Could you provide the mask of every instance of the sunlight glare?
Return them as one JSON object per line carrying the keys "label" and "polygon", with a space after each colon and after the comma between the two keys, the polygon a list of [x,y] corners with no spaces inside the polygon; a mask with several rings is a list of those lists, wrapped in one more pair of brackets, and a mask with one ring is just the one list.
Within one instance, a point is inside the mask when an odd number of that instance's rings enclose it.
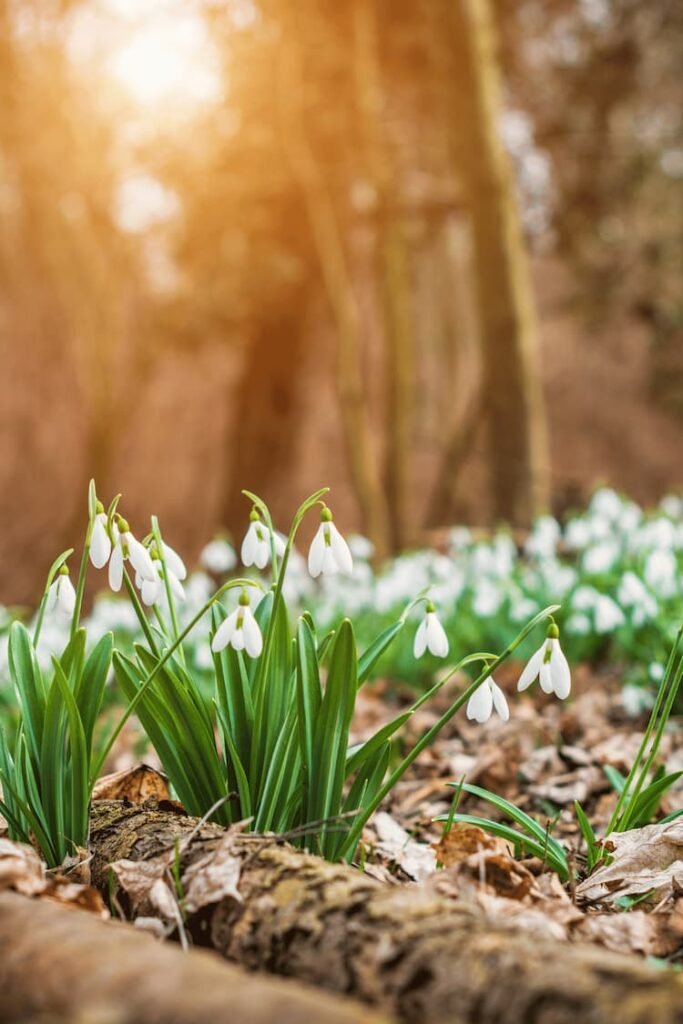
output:
{"label": "sunlight glare", "polygon": [[114,74],[135,100],[142,104],[153,106],[170,101],[176,102],[205,103],[215,101],[220,95],[220,79],[216,56],[204,20],[190,11],[177,10],[148,20],[133,32],[130,38],[113,55],[110,65]]}

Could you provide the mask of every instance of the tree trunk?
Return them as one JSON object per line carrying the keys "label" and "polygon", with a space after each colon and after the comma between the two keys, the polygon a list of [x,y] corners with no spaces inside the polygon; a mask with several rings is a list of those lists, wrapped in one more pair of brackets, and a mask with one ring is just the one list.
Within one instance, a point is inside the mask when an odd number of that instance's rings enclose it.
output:
{"label": "tree trunk", "polygon": [[387,498],[383,488],[364,385],[363,342],[361,316],[339,216],[314,150],[308,139],[305,115],[303,63],[297,38],[299,16],[295,14],[285,29],[279,55],[281,131],[292,172],[302,192],[322,278],[337,334],[337,387],[352,481],[363,519],[363,527],[375,548],[375,557],[379,560],[388,554],[390,524]]}
{"label": "tree trunk", "polygon": [[453,117],[458,133],[458,164],[471,217],[477,309],[483,365],[483,407],[488,422],[494,516],[526,526],[533,514],[548,508],[547,438],[538,361],[535,309],[512,168],[499,133],[503,110],[494,21],[489,0],[446,0],[453,57]]}
{"label": "tree trunk", "polygon": [[[554,942],[488,925],[481,910],[440,896],[434,888],[413,886],[389,887],[346,865],[331,864],[265,837],[245,835],[235,841],[242,860],[239,888],[241,903],[229,897],[203,910],[201,920],[189,918],[187,928],[197,941],[207,942],[229,959],[248,967],[286,975],[374,1004],[404,1020],[424,1024],[530,1024],[614,1024],[674,1024],[683,1022],[683,979],[597,947]],[[171,810],[145,806],[138,808],[111,801],[94,804],[91,840],[93,879],[106,892],[109,878],[108,863],[121,857],[137,861],[180,848],[180,875],[216,847],[224,833],[217,825],[202,825]]]}
{"label": "tree trunk", "polygon": [[299,1024],[307,1020],[322,1024],[382,1024],[383,1018],[357,1005],[290,982],[253,977],[203,951],[181,952],[177,947],[161,944],[141,931],[115,923],[105,923],[89,913],[42,900],[31,901],[13,892],[0,893],[0,984],[3,1024],[70,1024],[89,1021],[104,1024],[191,1024],[202,1021],[223,1024]]}
{"label": "tree trunk", "polygon": [[392,551],[399,551],[413,541],[411,509],[412,496],[413,413],[415,369],[414,316],[411,271],[411,256],[401,206],[397,171],[386,135],[386,102],[380,54],[380,30],[375,0],[353,0],[353,53],[354,75],[366,164],[377,198],[376,258],[380,289],[385,353],[384,366],[387,394],[385,430],[387,452],[385,473]]}

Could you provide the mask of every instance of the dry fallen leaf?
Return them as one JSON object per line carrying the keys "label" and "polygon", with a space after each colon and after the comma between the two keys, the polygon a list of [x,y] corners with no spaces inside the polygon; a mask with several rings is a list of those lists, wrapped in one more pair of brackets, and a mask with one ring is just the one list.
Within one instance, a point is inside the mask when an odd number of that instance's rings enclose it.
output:
{"label": "dry fallen leaf", "polygon": [[193,913],[207,905],[219,902],[227,896],[241,902],[241,897],[238,890],[242,861],[235,844],[235,831],[228,831],[211,851],[188,867],[182,876],[182,885],[184,893],[183,907],[189,913]]}
{"label": "dry fallen leaf", "polygon": [[88,885],[63,876],[57,871],[47,871],[35,850],[30,846],[0,837],[0,890],[11,889],[24,895],[45,897],[65,904],[87,910],[105,918],[109,915],[99,892]]}
{"label": "dry fallen leaf", "polygon": [[421,881],[433,874],[436,868],[436,855],[429,845],[416,842],[387,812],[380,812],[375,815],[372,824],[378,838],[375,848],[380,854],[384,854],[399,866],[408,876],[416,881]]}
{"label": "dry fallen leaf", "polygon": [[638,952],[644,955],[664,957],[676,952],[682,941],[668,925],[667,914],[649,914],[643,911],[633,911],[626,913],[588,914],[574,930],[573,934],[587,940],[599,943],[612,951],[626,953]]}
{"label": "dry fallen leaf", "polygon": [[93,792],[93,800],[126,800],[135,805],[141,804],[152,797],[160,801],[170,799],[170,793],[166,776],[147,764],[141,764],[131,769],[114,773],[103,777],[96,783]]}
{"label": "dry fallen leaf", "polygon": [[653,905],[665,898],[676,894],[683,886],[683,817],[667,824],[656,824],[620,833],[612,833],[607,838],[608,849],[612,848],[612,863],[596,871],[577,887],[577,897],[588,903],[614,904],[615,899],[626,896],[638,896],[651,892],[647,902]]}
{"label": "dry fallen leaf", "polygon": [[33,848],[25,844],[17,843],[5,838],[0,838],[0,890],[11,889],[22,894],[31,896],[43,892],[46,886],[43,864]]}
{"label": "dry fallen leaf", "polygon": [[169,883],[169,867],[175,851],[167,851],[159,856],[139,861],[124,859],[113,862],[111,866],[121,887],[130,899],[134,913],[139,911],[145,916],[151,916],[151,912],[155,912],[167,921],[174,921],[178,915],[178,905]]}
{"label": "dry fallen leaf", "polygon": [[471,855],[483,850],[507,854],[509,850],[508,844],[503,840],[488,834],[478,826],[460,822],[455,824],[434,846],[437,860],[446,867],[450,867],[468,859]]}

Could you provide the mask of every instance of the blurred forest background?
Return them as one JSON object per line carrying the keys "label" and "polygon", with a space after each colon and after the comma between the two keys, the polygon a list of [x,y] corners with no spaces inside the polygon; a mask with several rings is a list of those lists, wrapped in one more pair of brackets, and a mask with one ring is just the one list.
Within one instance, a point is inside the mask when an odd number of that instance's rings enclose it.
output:
{"label": "blurred forest background", "polygon": [[105,499],[122,490],[133,529],[145,530],[149,511],[158,513],[170,542],[192,556],[219,526],[242,532],[249,511],[241,487],[262,493],[284,528],[297,501],[320,485],[331,484],[337,522],[370,535],[379,554],[422,541],[429,529],[457,522],[525,524],[537,510],[564,511],[581,503],[597,481],[608,482],[641,501],[653,501],[682,482],[683,400],[683,111],[683,4],[672,0],[0,0],[0,601],[34,601],[51,558],[82,535],[89,476]]}

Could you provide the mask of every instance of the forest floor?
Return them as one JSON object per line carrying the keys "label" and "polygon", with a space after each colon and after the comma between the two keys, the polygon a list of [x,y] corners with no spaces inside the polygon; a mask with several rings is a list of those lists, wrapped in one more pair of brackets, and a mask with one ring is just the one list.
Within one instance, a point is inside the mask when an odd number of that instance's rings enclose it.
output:
{"label": "forest floor", "polygon": [[[679,1021],[680,976],[651,968],[683,964],[683,818],[627,832],[605,845],[610,861],[586,877],[585,850],[572,806],[579,800],[599,837],[604,835],[616,798],[604,767],[627,773],[646,724],[626,715],[618,672],[581,667],[574,674],[574,700],[566,706],[535,691],[517,699],[509,723],[492,720],[482,727],[457,716],[414,765],[364,831],[360,870],[326,862],[289,848],[282,840],[249,835],[239,825],[227,830],[189,818],[169,796],[164,777],[152,766],[135,765],[131,729],[116,757],[117,772],[102,780],[96,790],[90,853],[76,859],[70,873],[45,873],[34,851],[0,838],[0,886],[40,900],[33,917],[0,891],[0,947],[15,948],[5,932],[19,927],[18,946],[46,959],[48,976],[66,976],[68,959],[90,950],[91,986],[63,984],[52,998],[63,1008],[58,1023],[96,1005],[111,968],[96,951],[112,941],[118,963],[133,972],[125,985],[141,991],[153,982],[133,944],[127,946],[122,932],[97,922],[100,933],[86,919],[118,916],[159,937],[174,937],[185,947],[207,945],[244,967],[297,978],[299,987],[286,990],[293,999],[310,999],[311,985],[360,1001],[349,1008],[345,1001],[316,1009],[319,1020],[380,1020],[360,1005],[374,1005],[401,1021],[523,1022],[541,998],[563,1024],[592,1008],[596,1022],[612,1020],[615,1004],[629,1006],[628,1023],[652,1020],[652,999],[661,999],[661,1021]],[[463,778],[517,804],[566,845],[576,880],[564,883],[539,857],[517,856],[509,844],[468,823],[454,823],[447,835],[434,819],[450,810],[453,788]],[[415,699],[411,690],[380,680],[359,694],[351,742],[362,740]],[[17,1012],[6,1020],[26,1020],[36,992],[46,1000],[44,983],[36,988],[16,958],[0,968],[0,980],[16,998]],[[126,993],[124,1022],[158,1020],[159,1007],[176,999],[171,981],[148,992],[144,1009]],[[422,734],[449,704],[454,692],[447,686],[407,724],[407,741]],[[683,769],[683,733],[673,718],[660,752],[669,772]],[[463,792],[457,811],[496,819],[496,810]],[[92,911],[71,929],[51,908],[55,902]],[[662,801],[658,818],[683,806],[681,779]],[[226,981],[252,1005],[247,974],[225,975]],[[203,991],[201,954],[196,975],[192,961],[184,985]],[[497,681],[511,694],[517,679],[513,665],[504,667]],[[189,1000],[183,1017],[178,1004],[165,1020],[194,1020],[197,1004]],[[49,938],[57,928],[72,944],[59,952]],[[246,1008],[239,1020],[271,1021],[264,1007],[260,1017]],[[512,1002],[504,996],[521,972]],[[173,974],[182,969],[172,961],[160,968]],[[558,943],[567,953],[556,971]],[[271,996],[275,1007],[283,996],[277,986]],[[633,955],[609,960],[608,951]],[[502,996],[490,987],[499,977]]]}
{"label": "forest floor", "polygon": [[[393,883],[439,880],[438,864],[448,868],[448,886],[452,894],[479,904],[493,923],[511,922],[540,936],[601,943],[610,949],[683,962],[683,817],[665,826],[653,825],[629,832],[615,844],[607,845],[612,861],[582,882],[563,885],[541,860],[527,856],[516,860],[508,843],[471,825],[459,824],[442,840],[443,824],[433,820],[448,813],[455,792],[449,784],[465,780],[512,802],[548,828],[570,851],[569,860],[579,878],[585,876],[586,852],[574,811],[574,800],[581,804],[598,836],[604,836],[617,796],[605,772],[605,765],[626,776],[642,738],[648,715],[639,720],[628,715],[622,703],[620,678],[616,671],[582,666],[574,673],[572,702],[567,706],[539,692],[516,700],[511,718],[506,724],[494,717],[483,727],[458,716],[416,763],[366,829],[368,855],[364,868]],[[408,705],[411,695],[383,682],[358,696],[355,741],[365,738],[399,710],[402,696]],[[683,770],[683,730],[673,718],[659,754],[669,773]],[[418,711],[405,728],[418,737],[447,707],[450,693],[442,691],[428,706]],[[463,791],[457,812],[504,821],[491,805]],[[658,819],[683,807],[683,776],[662,800]],[[502,666],[499,682],[510,696],[516,682],[515,666]]]}

